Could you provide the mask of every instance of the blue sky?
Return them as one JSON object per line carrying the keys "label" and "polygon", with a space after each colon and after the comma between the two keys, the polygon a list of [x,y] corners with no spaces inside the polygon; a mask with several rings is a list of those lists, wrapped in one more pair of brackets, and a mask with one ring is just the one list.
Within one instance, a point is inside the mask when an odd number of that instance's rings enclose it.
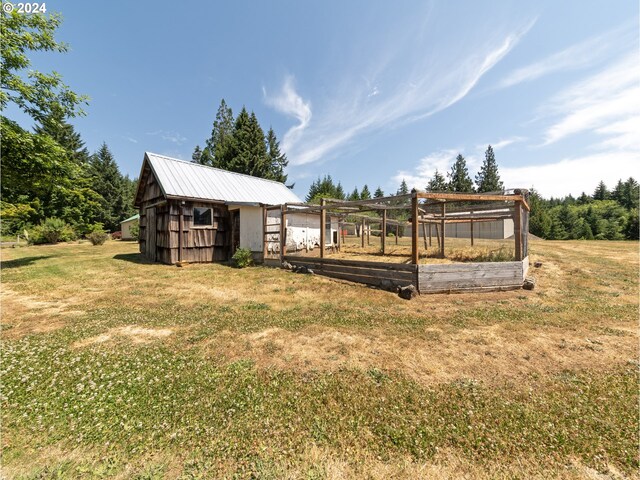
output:
{"label": "blue sky", "polygon": [[[106,140],[124,173],[137,177],[145,150],[189,160],[195,144],[203,145],[222,97],[237,113],[243,105],[255,112],[264,129],[273,126],[290,160],[289,175],[299,196],[304,197],[312,180],[329,173],[349,191],[364,184],[393,194],[404,177],[410,186],[422,189],[436,168],[446,172],[457,153],[465,155],[473,176],[482,161],[487,144],[493,144],[506,188],[533,186],[546,196],[592,192],[600,178],[612,186],[618,178],[639,177],[640,135],[640,78],[638,1],[550,1],[384,2],[380,1],[322,2],[279,1],[267,2],[121,2],[47,1],[48,10],[61,12],[65,20],[56,38],[71,44],[68,54],[33,54],[33,68],[45,71],[56,69],[74,90],[91,96],[86,116],[73,122],[92,151]],[[6,114],[27,124],[11,107]]]}

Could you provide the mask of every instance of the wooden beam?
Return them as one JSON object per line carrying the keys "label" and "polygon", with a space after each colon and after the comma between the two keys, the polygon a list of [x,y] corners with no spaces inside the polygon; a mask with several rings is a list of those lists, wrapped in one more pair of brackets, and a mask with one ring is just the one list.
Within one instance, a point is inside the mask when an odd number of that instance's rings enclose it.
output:
{"label": "wooden beam", "polygon": [[396,246],[398,244],[399,230],[399,224],[396,224],[395,241]]}
{"label": "wooden beam", "polygon": [[366,219],[362,218],[361,223],[361,229],[360,233],[361,239],[361,247],[364,248],[365,244],[365,220]]}
{"label": "wooden beam", "polygon": [[183,245],[184,241],[183,236],[184,225],[183,212],[183,207],[179,203],[179,226],[178,257],[178,261],[181,262],[183,261]]}
{"label": "wooden beam", "polygon": [[426,223],[423,222],[422,224],[423,234],[424,246],[425,250],[428,250],[427,237],[427,227]]}
{"label": "wooden beam", "polygon": [[323,197],[320,204],[322,208],[320,218],[320,258],[324,258],[326,239],[326,211],[323,207],[325,206],[325,200]]}
{"label": "wooden beam", "polygon": [[281,208],[280,236],[280,259],[282,263],[286,254],[286,213],[287,209],[286,205],[282,205]]}
{"label": "wooden beam", "polygon": [[474,246],[474,224],[473,219],[471,219],[470,224],[470,240],[471,246]]}
{"label": "wooden beam", "polygon": [[508,201],[510,202],[523,201],[524,197],[520,195],[484,194],[460,193],[453,193],[417,192],[418,198],[438,200],[459,201]]}
{"label": "wooden beam", "polygon": [[412,203],[412,264],[419,264],[419,250],[418,229],[419,225],[418,218],[418,198],[416,194],[413,194],[411,199]]}
{"label": "wooden beam", "polygon": [[440,235],[441,233],[440,248],[440,254],[443,259],[445,256],[445,227],[446,207],[446,203],[442,203],[441,208],[442,215],[441,226],[441,230]]}
{"label": "wooden beam", "polygon": [[428,244],[430,248],[432,245],[432,226],[430,222],[428,225],[428,230],[429,240]]}
{"label": "wooden beam", "polygon": [[381,237],[381,248],[383,256],[385,254],[386,246],[386,230],[387,226],[386,224],[387,216],[387,212],[388,211],[384,210],[382,216]]}
{"label": "wooden beam", "polygon": [[515,260],[520,262],[523,258],[522,255],[522,223],[521,206],[520,202],[518,202],[515,209],[514,216],[514,228],[515,250]]}

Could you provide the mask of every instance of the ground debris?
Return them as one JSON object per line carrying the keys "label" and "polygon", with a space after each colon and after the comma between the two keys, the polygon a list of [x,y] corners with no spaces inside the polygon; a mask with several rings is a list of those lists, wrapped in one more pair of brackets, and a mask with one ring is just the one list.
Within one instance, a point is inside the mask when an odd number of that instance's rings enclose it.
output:
{"label": "ground debris", "polygon": [[415,286],[413,284],[403,287],[398,287],[398,296],[401,298],[405,299],[410,300],[418,295],[419,293]]}
{"label": "ground debris", "polygon": [[536,282],[535,278],[533,277],[527,277],[524,282],[523,285],[523,289],[528,290],[532,290],[535,288]]}

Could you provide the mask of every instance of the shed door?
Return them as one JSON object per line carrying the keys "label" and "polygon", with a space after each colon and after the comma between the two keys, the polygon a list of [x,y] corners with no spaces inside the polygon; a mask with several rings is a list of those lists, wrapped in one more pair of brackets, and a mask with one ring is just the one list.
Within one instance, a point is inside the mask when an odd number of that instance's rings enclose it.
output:
{"label": "shed door", "polygon": [[155,207],[151,207],[146,209],[146,255],[150,260],[155,262],[157,258],[156,238],[157,238],[156,232],[157,228],[156,215],[156,211]]}
{"label": "shed door", "polygon": [[231,255],[233,255],[240,245],[240,210],[234,210],[230,212],[231,228]]}

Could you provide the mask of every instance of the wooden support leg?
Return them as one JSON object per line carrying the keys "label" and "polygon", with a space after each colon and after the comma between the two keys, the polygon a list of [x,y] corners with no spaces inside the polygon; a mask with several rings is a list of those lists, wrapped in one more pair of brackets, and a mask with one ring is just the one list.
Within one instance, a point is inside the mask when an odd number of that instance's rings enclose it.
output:
{"label": "wooden support leg", "polygon": [[412,196],[412,264],[419,264],[419,243],[418,234],[419,222],[418,199],[415,191]]}
{"label": "wooden support leg", "polygon": [[445,256],[445,219],[446,209],[446,205],[443,201],[442,206],[442,216],[440,232],[441,236],[440,247],[440,254],[443,259]]}

